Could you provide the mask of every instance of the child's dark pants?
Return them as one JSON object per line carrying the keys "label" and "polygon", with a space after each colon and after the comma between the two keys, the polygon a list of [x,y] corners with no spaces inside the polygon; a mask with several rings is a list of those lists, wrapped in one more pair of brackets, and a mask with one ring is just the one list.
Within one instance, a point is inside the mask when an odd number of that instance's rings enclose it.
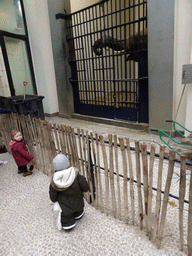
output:
{"label": "child's dark pants", "polygon": [[84,214],[84,210],[78,212],[76,212],[73,214],[67,215],[67,216],[61,213],[61,220],[62,226],[64,230],[71,230],[74,226],[75,228],[76,222],[76,220],[80,219],[83,215]]}

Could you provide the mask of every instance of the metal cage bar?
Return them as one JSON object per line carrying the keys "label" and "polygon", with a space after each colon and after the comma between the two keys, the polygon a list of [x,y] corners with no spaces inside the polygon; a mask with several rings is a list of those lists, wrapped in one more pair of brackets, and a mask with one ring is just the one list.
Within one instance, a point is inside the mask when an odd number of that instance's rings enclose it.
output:
{"label": "metal cage bar", "polygon": [[[74,84],[73,89],[78,91],[79,97],[78,105],[75,109],[79,113],[104,117],[116,118],[140,122],[141,119],[147,122],[147,117],[142,119],[143,107],[148,109],[147,102],[142,103],[143,101],[142,95],[139,95],[141,89],[143,93],[141,86],[148,84],[147,75],[147,71],[143,72],[142,64],[143,60],[147,63],[147,32],[145,31],[147,27],[146,6],[147,2],[144,0],[112,0],[98,3],[82,10],[66,16],[68,27],[68,40],[72,45],[70,48],[76,61],[77,73],[76,79],[71,78]],[[144,90],[148,90],[147,85]],[[145,82],[142,81],[145,76]]]}

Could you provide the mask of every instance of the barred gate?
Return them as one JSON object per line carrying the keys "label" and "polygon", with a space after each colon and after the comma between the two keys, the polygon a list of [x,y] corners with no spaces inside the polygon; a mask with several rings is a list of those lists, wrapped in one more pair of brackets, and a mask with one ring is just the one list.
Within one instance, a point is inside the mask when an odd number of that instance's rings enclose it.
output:
{"label": "barred gate", "polygon": [[119,119],[142,122],[148,123],[148,70],[147,47],[147,0],[102,0],[99,3],[69,15],[65,15],[68,33],[67,38],[69,45],[69,62],[71,66],[71,77],[70,81],[73,87],[75,112],[82,114],[114,119]]}

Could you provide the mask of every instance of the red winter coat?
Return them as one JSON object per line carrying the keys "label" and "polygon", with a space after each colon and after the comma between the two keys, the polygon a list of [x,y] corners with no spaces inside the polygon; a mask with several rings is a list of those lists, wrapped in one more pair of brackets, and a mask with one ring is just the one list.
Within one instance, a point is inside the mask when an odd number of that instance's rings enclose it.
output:
{"label": "red winter coat", "polygon": [[28,164],[34,158],[29,152],[24,141],[15,141],[11,140],[9,144],[9,145],[11,148],[12,154],[14,158],[17,165],[19,166],[23,166]]}

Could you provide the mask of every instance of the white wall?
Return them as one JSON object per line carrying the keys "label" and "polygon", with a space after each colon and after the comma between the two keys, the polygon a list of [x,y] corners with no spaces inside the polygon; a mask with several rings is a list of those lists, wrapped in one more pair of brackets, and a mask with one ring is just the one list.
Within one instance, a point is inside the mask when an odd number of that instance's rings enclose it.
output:
{"label": "white wall", "polygon": [[62,19],[56,19],[55,14],[64,12],[65,9],[67,13],[71,13],[70,8],[70,1],[56,0],[48,0],[49,17],[51,34],[54,63],[55,72],[57,88],[58,99],[59,111],[59,115],[67,118],[71,116],[74,111],[73,91],[72,86],[69,79],[71,78],[71,68],[68,61],[70,53],[69,52],[69,45],[66,39],[67,31],[66,20]]}
{"label": "white wall", "polygon": [[[191,28],[192,20],[192,4],[191,0],[175,0],[175,21],[174,54],[174,76],[173,80],[174,86],[174,92],[173,90],[174,95],[173,99],[174,99],[173,105],[174,105],[173,109],[174,113],[173,114],[173,118],[175,117],[177,108],[179,103],[184,85],[182,83],[182,65],[186,64],[190,64],[190,60],[192,43],[192,32]],[[191,116],[192,106],[192,85],[187,85],[182,99],[178,114],[176,120],[177,121],[187,128],[192,130],[192,120]],[[190,98],[189,96],[190,93]]]}
{"label": "white wall", "polygon": [[100,1],[98,0],[70,0],[71,6],[71,11],[72,13],[87,7],[88,6],[92,5]]}
{"label": "white wall", "polygon": [[52,49],[50,29],[48,10],[47,0],[23,0],[24,4],[26,17],[29,36],[30,45],[31,49],[34,68],[38,94],[44,96],[43,104],[45,113],[52,114],[58,111],[58,104],[55,75]]}
{"label": "white wall", "polygon": [[148,7],[147,5],[148,13],[148,53],[149,95],[149,122],[150,128],[161,129],[166,131],[170,131],[172,124],[166,122],[166,120],[172,119],[173,105],[173,83],[174,41],[174,24],[175,12],[174,8],[175,4],[175,0],[163,1],[153,0],[148,2]]}

